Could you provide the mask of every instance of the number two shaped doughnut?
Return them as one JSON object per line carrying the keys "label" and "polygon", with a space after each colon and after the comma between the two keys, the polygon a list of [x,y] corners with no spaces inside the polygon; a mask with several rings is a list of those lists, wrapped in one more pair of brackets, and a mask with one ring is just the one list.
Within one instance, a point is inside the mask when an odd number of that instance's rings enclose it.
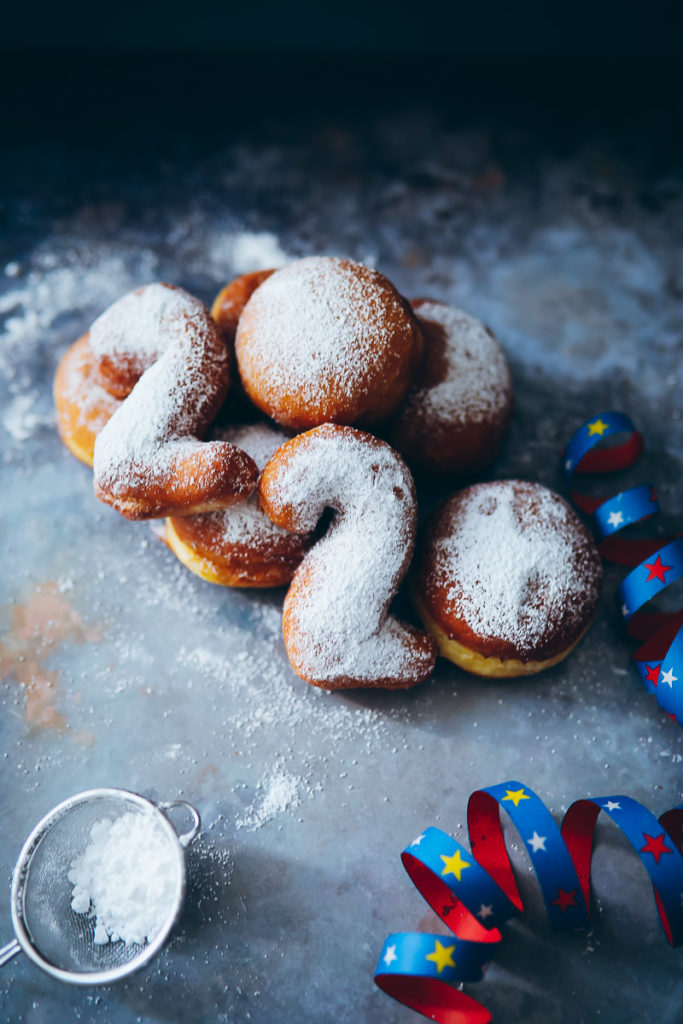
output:
{"label": "number two shaped doughnut", "polygon": [[433,672],[436,647],[430,636],[387,615],[387,609],[407,569],[413,551],[416,525],[416,502],[412,477],[398,454],[379,438],[349,427],[326,424],[287,441],[267,463],[259,482],[259,499],[265,512],[278,525],[301,533],[313,530],[328,506],[336,513],[325,535],[306,556],[294,575],[283,606],[283,630],[286,649],[294,671],[308,683],[328,689],[359,687],[407,688],[423,681]]}
{"label": "number two shaped doughnut", "polygon": [[158,283],[135,290],[113,304],[92,325],[89,342],[98,360],[99,379],[110,393],[125,400],[96,438],[94,454],[95,495],[130,519],[145,519],[171,515],[186,515],[220,509],[247,498],[255,487],[258,471],[252,459],[233,444],[201,440],[225,400],[230,380],[230,357],[216,325],[201,302],[179,288]]}

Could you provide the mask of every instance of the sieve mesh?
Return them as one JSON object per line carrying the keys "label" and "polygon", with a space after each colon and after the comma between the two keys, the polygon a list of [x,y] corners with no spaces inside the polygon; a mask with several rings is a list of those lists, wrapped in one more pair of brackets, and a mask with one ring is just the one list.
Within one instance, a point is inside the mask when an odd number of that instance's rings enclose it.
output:
{"label": "sieve mesh", "polygon": [[[15,888],[14,909],[18,920],[23,926],[33,949],[46,963],[61,970],[78,974],[87,974],[126,968],[132,970],[145,960],[150,946],[163,939],[173,925],[182,900],[184,884],[184,867],[182,853],[178,855],[177,901],[170,907],[166,922],[155,937],[143,945],[129,944],[119,941],[99,945],[94,943],[95,919],[88,914],[77,914],[71,909],[72,885],[67,876],[74,860],[84,852],[89,842],[92,825],[104,818],[114,820],[127,813],[151,816],[156,822],[161,816],[151,806],[147,809],[122,790],[113,795],[83,794],[84,799],[59,808],[47,819],[25,852],[18,869]],[[179,847],[173,831],[169,829],[168,842],[179,852]]]}

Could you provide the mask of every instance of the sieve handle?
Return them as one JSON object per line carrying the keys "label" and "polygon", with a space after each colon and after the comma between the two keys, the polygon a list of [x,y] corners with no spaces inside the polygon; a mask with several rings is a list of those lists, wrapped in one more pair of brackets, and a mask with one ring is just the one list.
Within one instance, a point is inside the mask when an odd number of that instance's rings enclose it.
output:
{"label": "sieve handle", "polygon": [[0,949],[0,967],[5,964],[17,954],[21,951],[21,947],[18,941],[15,939]]}
{"label": "sieve handle", "polygon": [[201,821],[199,813],[193,805],[186,801],[181,800],[166,802],[160,802],[155,805],[163,812],[176,807],[181,807],[187,810],[190,814],[193,820],[193,825],[190,830],[178,836],[178,840],[182,847],[187,847],[197,836],[201,828]]}

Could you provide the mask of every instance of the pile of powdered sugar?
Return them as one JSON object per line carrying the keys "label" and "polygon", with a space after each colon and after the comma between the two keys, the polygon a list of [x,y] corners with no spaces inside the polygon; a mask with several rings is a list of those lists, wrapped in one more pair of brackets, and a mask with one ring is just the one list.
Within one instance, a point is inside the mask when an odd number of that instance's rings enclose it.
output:
{"label": "pile of powdered sugar", "polygon": [[[441,421],[446,424],[467,422],[476,423],[496,414],[507,403],[511,385],[509,368],[502,348],[483,323],[459,308],[438,302],[427,302],[417,305],[416,312],[420,321],[428,321],[440,330],[443,349],[438,359],[440,373],[437,380],[424,385],[414,385],[409,392],[401,412],[403,417],[413,417],[432,425]],[[426,365],[430,365],[436,360],[428,360]]]}
{"label": "pile of powdered sugar", "polygon": [[178,880],[178,859],[172,843],[159,825],[147,814],[128,812],[115,819],[105,818],[92,825],[90,841],[83,854],[72,863],[67,879],[74,885],[71,906],[76,913],[89,914],[96,919],[94,938],[96,945],[120,940],[127,944],[142,944],[153,939],[162,929],[175,909]]}
{"label": "pile of powdered sugar", "polygon": [[560,497],[541,485],[518,481],[499,481],[489,484],[474,485],[448,501],[440,513],[432,556],[436,585],[447,587],[447,614],[456,614],[480,637],[508,641],[524,654],[546,640],[555,630],[583,621],[585,611],[597,602],[601,572],[599,556],[577,516]]}

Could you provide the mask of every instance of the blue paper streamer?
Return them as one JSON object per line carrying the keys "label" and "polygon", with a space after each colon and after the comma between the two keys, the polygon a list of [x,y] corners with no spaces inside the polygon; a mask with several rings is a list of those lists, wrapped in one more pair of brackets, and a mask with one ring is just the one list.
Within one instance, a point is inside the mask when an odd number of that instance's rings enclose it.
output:
{"label": "blue paper streamer", "polygon": [[560,827],[534,791],[515,780],[473,792],[468,803],[468,826],[471,850],[437,828],[427,828],[401,853],[402,861],[415,885],[436,913],[452,929],[453,936],[416,933],[393,933],[386,938],[375,973],[375,984],[392,997],[440,1024],[486,1024],[492,1017],[483,1005],[461,990],[463,982],[480,980],[501,938],[500,926],[524,909],[504,842],[500,811],[505,809],[525,844],[545,902],[550,922],[559,931],[589,926],[590,900],[590,865],[598,816],[604,812],[623,832],[648,873],[663,929],[671,946],[683,943],[683,857],[680,850],[683,833],[683,804],[657,818],[631,797],[619,795],[579,799],[570,806]]}
{"label": "blue paper streamer", "polygon": [[[651,600],[683,575],[683,537],[654,539],[652,543],[614,536],[627,527],[648,519],[660,510],[653,485],[645,484],[622,491],[605,500],[592,499],[572,489],[572,500],[584,512],[592,513],[603,556],[621,564],[635,566],[617,589],[617,603],[632,636],[646,642],[632,655],[646,689],[655,695],[663,711],[683,726],[683,613],[648,615],[641,611]],[[643,450],[642,437],[628,416],[619,412],[609,411],[600,413],[584,423],[573,436],[564,453],[564,472],[571,489],[575,473],[606,472],[629,467],[639,458]],[[601,442],[616,435],[627,435],[627,441],[618,447],[599,450]]]}

